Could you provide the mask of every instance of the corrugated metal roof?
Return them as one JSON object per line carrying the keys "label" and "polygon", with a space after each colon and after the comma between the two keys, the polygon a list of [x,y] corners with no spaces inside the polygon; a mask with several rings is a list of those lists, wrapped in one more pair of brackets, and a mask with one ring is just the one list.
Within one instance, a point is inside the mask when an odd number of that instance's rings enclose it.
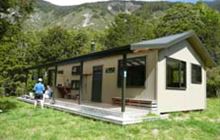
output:
{"label": "corrugated metal roof", "polygon": [[155,39],[151,40],[142,41],[137,43],[131,44],[131,49],[133,50],[143,48],[163,48],[168,47],[176,43],[189,37],[193,34],[195,33],[192,31],[188,31],[186,32],[185,32],[173,35],[168,36]]}

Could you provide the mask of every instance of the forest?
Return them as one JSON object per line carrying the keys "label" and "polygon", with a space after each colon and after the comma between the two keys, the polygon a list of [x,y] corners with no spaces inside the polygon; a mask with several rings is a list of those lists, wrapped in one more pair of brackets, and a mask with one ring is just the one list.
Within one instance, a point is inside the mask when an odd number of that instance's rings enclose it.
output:
{"label": "forest", "polygon": [[[113,15],[113,19],[110,23],[106,22],[107,28],[98,29],[89,27],[67,28],[61,25],[56,25],[38,30],[31,29],[27,30],[23,26],[27,24],[27,20],[33,12],[35,12],[36,1],[32,0],[1,0],[0,3],[0,84],[0,94],[19,95],[25,86],[24,85],[26,80],[24,72],[24,69],[31,66],[53,62],[85,54],[90,53],[91,42],[95,42],[96,47],[96,51],[104,50],[109,48],[118,47],[143,40],[146,40],[173,34],[189,30],[194,30],[197,34],[215,62],[216,62],[216,67],[212,69],[208,70],[208,86],[209,96],[214,96],[220,93],[220,14],[217,8],[215,9],[219,4],[218,0],[212,3],[197,2],[196,4],[188,3],[162,3],[158,2],[153,4],[151,3],[145,3],[137,10],[130,12],[119,11],[118,13]],[[70,7],[66,7],[67,12],[72,9]],[[104,9],[101,15],[105,14]]]}

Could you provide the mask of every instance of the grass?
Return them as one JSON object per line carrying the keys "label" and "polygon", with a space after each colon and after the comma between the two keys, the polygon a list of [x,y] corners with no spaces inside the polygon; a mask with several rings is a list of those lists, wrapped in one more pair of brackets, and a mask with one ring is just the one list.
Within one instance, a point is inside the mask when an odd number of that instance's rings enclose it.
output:
{"label": "grass", "polygon": [[147,122],[140,124],[135,125],[121,126],[94,120],[73,115],[63,112],[57,111],[50,109],[43,109],[38,108],[34,109],[32,105],[24,103],[18,101],[14,98],[9,98],[10,101],[16,103],[16,107],[9,110],[3,113],[0,113],[0,140],[37,140],[41,139],[46,140],[70,140],[72,139],[77,140],[81,139],[92,140],[96,139],[99,140],[110,140],[114,139],[121,140],[131,140],[135,139],[142,140],[201,140],[220,140],[220,99],[208,99],[208,107],[205,111],[199,112],[177,113],[171,114],[170,118],[166,120],[162,120]]}

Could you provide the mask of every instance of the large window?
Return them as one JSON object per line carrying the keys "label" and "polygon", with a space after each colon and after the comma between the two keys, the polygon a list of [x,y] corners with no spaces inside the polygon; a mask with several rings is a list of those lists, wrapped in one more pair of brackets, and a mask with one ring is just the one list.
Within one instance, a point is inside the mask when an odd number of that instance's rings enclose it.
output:
{"label": "large window", "polygon": [[[146,57],[138,57],[134,58],[131,58],[127,59],[126,65],[127,73],[126,85],[129,87],[137,87],[144,86],[145,81],[146,77]],[[118,87],[121,87],[122,83],[123,73],[123,65],[122,60],[119,60],[118,67]]]}
{"label": "large window", "polygon": [[175,59],[169,58],[166,59],[167,64],[166,69],[167,67],[166,74],[166,81],[167,81],[166,85],[168,89],[185,89],[186,87],[186,62],[180,61]]}
{"label": "large window", "polygon": [[191,82],[195,84],[201,84],[202,82],[202,71],[201,66],[195,64],[191,64]]}

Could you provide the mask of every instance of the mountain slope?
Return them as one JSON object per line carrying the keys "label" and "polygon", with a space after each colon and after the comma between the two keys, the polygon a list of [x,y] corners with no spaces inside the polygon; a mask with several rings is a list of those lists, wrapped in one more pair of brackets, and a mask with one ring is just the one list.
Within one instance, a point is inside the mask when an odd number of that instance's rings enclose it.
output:
{"label": "mountain slope", "polygon": [[[23,27],[25,31],[32,30],[42,30],[56,26],[61,26],[68,29],[77,28],[87,27],[92,28],[96,30],[102,30],[109,27],[108,26],[113,20],[115,15],[121,12],[133,13],[137,15],[137,16],[141,16],[145,19],[149,19],[152,17],[158,17],[158,15],[162,15],[164,10],[168,9],[175,3],[169,2],[149,2],[129,1],[125,2],[121,1],[113,1],[103,2],[91,3],[75,6],[57,6],[42,0],[37,0],[34,7],[34,12],[30,16],[29,20],[26,20]],[[216,0],[211,2],[205,2],[211,7],[220,10],[218,5],[220,5],[220,1]]]}
{"label": "mountain slope", "polygon": [[[127,2],[117,1],[101,2],[85,4],[77,6],[57,6],[41,0],[38,0],[35,5],[34,11],[31,15],[29,19],[25,21],[24,30],[41,30],[55,26],[61,26],[65,28],[75,28],[88,27],[100,30],[107,28],[109,24],[113,21],[115,15],[121,12],[133,13],[137,13],[137,15],[141,13],[147,11],[143,11],[143,7],[148,7],[148,13],[153,13],[162,11],[170,7],[171,3],[165,2],[145,2],[131,1]],[[152,15],[147,15],[150,16]]]}

